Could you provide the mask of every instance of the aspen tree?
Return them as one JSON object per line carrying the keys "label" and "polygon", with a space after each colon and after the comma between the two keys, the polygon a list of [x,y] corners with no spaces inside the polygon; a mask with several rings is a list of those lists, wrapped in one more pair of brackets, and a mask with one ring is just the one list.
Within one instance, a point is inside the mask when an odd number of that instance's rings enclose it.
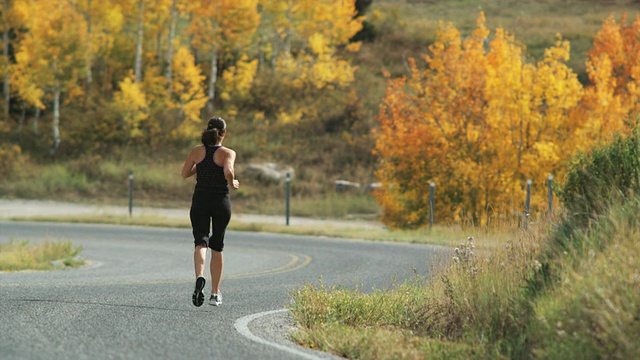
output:
{"label": "aspen tree", "polygon": [[[499,29],[491,36],[481,12],[476,29],[466,38],[452,25],[441,23],[436,40],[424,57],[425,67],[410,59],[410,73],[406,78],[390,79],[379,117],[380,127],[376,132],[376,151],[381,161],[377,175],[383,186],[377,197],[384,210],[383,222],[396,227],[418,227],[426,225],[429,213],[429,182],[437,183],[438,199],[436,219],[486,222],[489,217],[518,214],[523,208],[523,185],[528,178],[541,182],[550,174],[560,171],[562,162],[571,155],[565,151],[575,144],[572,136],[575,130],[568,118],[583,93],[575,74],[564,63],[568,60],[569,43],[559,38],[555,45],[545,51],[544,59],[535,64],[527,62],[522,47],[504,29]],[[537,206],[545,199],[536,195],[533,204]]]}

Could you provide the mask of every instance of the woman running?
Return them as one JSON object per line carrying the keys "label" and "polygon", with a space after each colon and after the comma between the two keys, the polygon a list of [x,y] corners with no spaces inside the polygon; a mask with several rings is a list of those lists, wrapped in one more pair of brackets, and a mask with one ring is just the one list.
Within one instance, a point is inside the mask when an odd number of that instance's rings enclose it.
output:
{"label": "woman running", "polygon": [[196,182],[190,210],[190,217],[195,246],[194,257],[194,264],[196,280],[192,301],[195,306],[202,306],[205,297],[203,292],[206,282],[204,275],[207,248],[211,248],[210,270],[211,274],[211,290],[210,304],[216,306],[222,305],[222,297],[220,291],[220,286],[223,268],[223,251],[225,231],[231,217],[231,206],[228,188],[239,189],[239,183],[234,174],[235,151],[223,146],[222,142],[226,134],[226,123],[221,117],[213,117],[208,122],[207,128],[203,132],[201,138],[202,145],[195,146],[187,156],[182,169],[182,177],[187,178],[196,175]]}

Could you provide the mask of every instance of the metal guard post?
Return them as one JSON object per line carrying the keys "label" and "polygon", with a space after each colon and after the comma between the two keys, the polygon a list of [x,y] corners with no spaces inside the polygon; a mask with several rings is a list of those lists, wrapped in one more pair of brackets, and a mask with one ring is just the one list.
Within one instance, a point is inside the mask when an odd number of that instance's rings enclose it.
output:
{"label": "metal guard post", "polygon": [[434,219],[434,201],[435,193],[435,182],[431,181],[433,182],[430,182],[430,194],[429,201],[430,207],[429,224],[429,228],[431,229],[433,225]]}
{"label": "metal guard post", "polygon": [[131,218],[132,214],[132,208],[133,188],[133,181],[134,177],[132,169],[131,171],[130,169],[128,177],[129,181],[129,215]]}
{"label": "metal guard post", "polygon": [[285,186],[285,190],[286,210],[286,225],[289,226],[290,212],[290,180],[291,182],[290,173],[288,172],[286,173]]}

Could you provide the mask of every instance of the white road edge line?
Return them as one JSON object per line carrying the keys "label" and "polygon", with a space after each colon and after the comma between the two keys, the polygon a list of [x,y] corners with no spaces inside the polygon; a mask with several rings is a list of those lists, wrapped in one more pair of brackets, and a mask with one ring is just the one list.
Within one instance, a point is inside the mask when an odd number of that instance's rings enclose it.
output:
{"label": "white road edge line", "polygon": [[278,349],[306,359],[319,360],[320,358],[293,348],[265,340],[255,335],[249,330],[248,326],[252,321],[261,317],[288,311],[287,309],[280,309],[278,310],[274,310],[253,314],[240,318],[235,321],[234,326],[239,333],[252,341]]}

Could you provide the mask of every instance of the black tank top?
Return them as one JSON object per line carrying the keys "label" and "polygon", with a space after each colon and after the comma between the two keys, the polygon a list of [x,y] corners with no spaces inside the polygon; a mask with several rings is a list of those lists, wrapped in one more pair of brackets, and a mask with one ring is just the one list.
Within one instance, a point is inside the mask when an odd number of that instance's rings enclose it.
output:
{"label": "black tank top", "polygon": [[229,193],[228,183],[224,175],[224,168],[217,165],[214,161],[214,153],[222,146],[205,146],[206,153],[204,159],[196,165],[196,180],[195,191],[201,191],[219,193]]}

